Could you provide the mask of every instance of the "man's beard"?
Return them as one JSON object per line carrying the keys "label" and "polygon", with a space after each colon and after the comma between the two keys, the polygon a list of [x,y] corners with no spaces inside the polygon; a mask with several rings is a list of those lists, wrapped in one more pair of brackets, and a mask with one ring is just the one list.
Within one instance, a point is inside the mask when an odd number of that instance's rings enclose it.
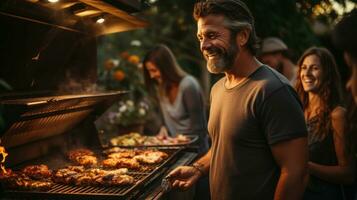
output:
{"label": "man's beard", "polygon": [[208,51],[208,54],[215,54],[215,58],[214,59],[210,59],[207,55],[205,57],[207,61],[207,68],[210,73],[219,74],[231,69],[234,64],[235,59],[239,51],[238,47],[231,42],[231,44],[227,50],[221,49],[216,47],[212,47],[205,51]]}

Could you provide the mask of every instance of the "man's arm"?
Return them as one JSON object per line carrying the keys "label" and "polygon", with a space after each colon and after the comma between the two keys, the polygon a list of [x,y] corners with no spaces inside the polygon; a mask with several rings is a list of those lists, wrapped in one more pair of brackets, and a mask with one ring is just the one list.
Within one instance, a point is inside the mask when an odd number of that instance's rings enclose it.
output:
{"label": "man's arm", "polygon": [[182,166],[178,167],[172,171],[171,171],[167,177],[169,179],[171,183],[173,188],[178,188],[184,190],[185,190],[191,187],[197,182],[199,178],[208,173],[210,165],[211,155],[211,150],[209,150],[206,154],[193,164],[193,166]]}
{"label": "man's arm", "polygon": [[281,169],[281,174],[275,191],[275,195],[274,200],[283,200],[287,199],[292,200],[302,199],[303,194],[308,180],[307,165],[308,157],[308,153],[307,142],[306,137],[303,137],[294,139],[283,141],[273,145],[271,147],[272,152],[275,159]]}

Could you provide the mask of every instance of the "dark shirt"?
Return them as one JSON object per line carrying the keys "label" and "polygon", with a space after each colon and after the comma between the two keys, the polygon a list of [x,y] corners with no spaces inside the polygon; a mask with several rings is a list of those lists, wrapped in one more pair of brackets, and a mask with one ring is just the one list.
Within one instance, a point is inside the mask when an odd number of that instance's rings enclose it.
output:
{"label": "dark shirt", "polygon": [[229,199],[273,199],[276,186],[280,176],[280,171],[279,167],[275,161],[271,151],[271,145],[287,140],[306,136],[307,131],[301,104],[294,90],[290,85],[288,80],[274,70],[266,66],[261,66],[244,81],[232,89],[226,89],[224,85],[226,78],[223,78],[214,85],[211,92],[211,107],[208,128],[209,133],[212,139],[212,145],[211,149],[212,153],[210,169],[210,187],[212,199],[218,199],[222,200]]}
{"label": "dark shirt", "polygon": [[[325,137],[321,138],[317,133],[318,118],[314,117],[307,121],[308,130],[308,134],[309,156],[309,160],[315,163],[329,166],[333,166],[338,164],[335,150],[333,136],[333,132],[331,127]],[[313,200],[317,199],[330,200],[338,200],[343,199],[342,192],[342,186],[338,184],[329,183],[315,176],[311,175],[304,195],[304,200]]]}

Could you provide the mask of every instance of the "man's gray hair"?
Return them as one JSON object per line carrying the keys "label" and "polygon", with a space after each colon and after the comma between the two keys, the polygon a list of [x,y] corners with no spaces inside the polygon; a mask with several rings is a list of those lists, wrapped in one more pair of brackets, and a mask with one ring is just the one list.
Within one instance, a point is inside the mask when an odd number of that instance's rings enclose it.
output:
{"label": "man's gray hair", "polygon": [[254,18],[248,8],[242,1],[238,0],[206,0],[208,1],[203,1],[195,3],[193,15],[196,20],[203,17],[210,15],[222,15],[226,18],[225,22],[228,29],[230,29],[233,34],[236,34],[243,29],[247,29],[250,30],[250,35],[248,41],[246,45],[247,47],[253,55],[256,55],[258,48],[259,50],[258,39],[255,31],[254,22]]}

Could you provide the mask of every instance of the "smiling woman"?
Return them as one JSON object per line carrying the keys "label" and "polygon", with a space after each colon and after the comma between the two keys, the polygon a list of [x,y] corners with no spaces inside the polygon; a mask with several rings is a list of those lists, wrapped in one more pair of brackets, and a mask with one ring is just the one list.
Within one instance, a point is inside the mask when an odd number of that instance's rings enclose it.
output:
{"label": "smiling woman", "polygon": [[321,199],[342,200],[344,195],[342,189],[341,184],[352,183],[353,178],[352,155],[346,149],[345,120],[345,110],[342,106],[341,83],[336,64],[333,56],[327,49],[323,48],[312,47],[305,52],[298,62],[299,70],[299,77],[296,84],[298,94],[302,100],[304,107],[304,113],[308,128],[309,164],[310,180],[304,195],[304,200]]}
{"label": "smiling woman", "polygon": [[322,74],[322,69],[320,59],[317,55],[313,55],[306,56],[303,62],[301,67],[300,74],[301,82],[303,87],[306,92],[318,92],[318,89],[321,84]]}

